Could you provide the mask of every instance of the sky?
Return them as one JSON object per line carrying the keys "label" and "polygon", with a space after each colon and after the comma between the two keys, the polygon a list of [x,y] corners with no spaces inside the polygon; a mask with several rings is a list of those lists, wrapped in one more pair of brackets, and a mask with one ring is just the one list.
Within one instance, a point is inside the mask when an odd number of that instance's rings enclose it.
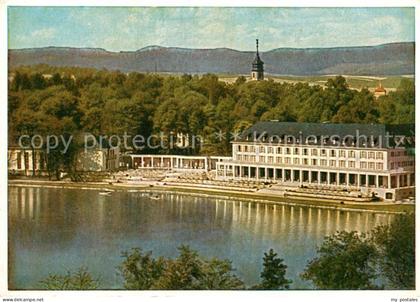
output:
{"label": "sky", "polygon": [[415,30],[414,8],[241,8],[147,7],[8,7],[8,48],[13,49],[50,46],[103,48],[110,51],[131,51],[152,45],[192,48],[212,48],[225,47],[240,50],[255,50],[255,38],[260,39],[260,50],[265,51],[282,47],[301,48],[324,47],[359,46],[375,45],[393,42],[414,41]]}

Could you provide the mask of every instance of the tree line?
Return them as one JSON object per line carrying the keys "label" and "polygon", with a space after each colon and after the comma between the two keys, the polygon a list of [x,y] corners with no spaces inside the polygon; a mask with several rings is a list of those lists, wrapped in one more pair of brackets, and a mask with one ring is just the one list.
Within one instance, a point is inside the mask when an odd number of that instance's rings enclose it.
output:
{"label": "tree line", "polygon": [[[173,75],[145,74],[133,72],[128,74],[122,72],[72,67],[55,67],[40,65],[28,67],[19,67],[10,71],[8,98],[9,143],[15,143],[20,135],[61,135],[68,136],[83,133],[90,133],[96,136],[127,135],[148,137],[153,134],[162,133],[169,137],[179,134],[191,134],[205,139],[193,148],[172,148],[144,149],[136,151],[142,153],[221,155],[231,155],[230,142],[235,133],[239,133],[256,122],[270,120],[308,122],[356,123],[384,123],[388,124],[415,123],[414,81],[403,78],[397,90],[376,99],[368,89],[352,90],[342,75],[327,80],[325,87],[303,83],[280,83],[272,80],[260,81],[247,81],[242,75],[233,83],[224,83],[215,74],[177,76]],[[72,160],[77,152],[78,142],[74,141],[68,155],[52,154],[48,166],[52,171],[72,169]]]}
{"label": "tree line", "polygon": [[[304,280],[310,281],[316,289],[345,289],[349,290],[366,289],[415,289],[415,215],[411,214],[397,215],[389,225],[382,225],[375,228],[369,233],[362,233],[342,231],[326,237],[317,251],[317,256],[308,262],[304,272],[299,276]],[[272,248],[263,255],[263,266],[259,283],[249,287],[237,276],[230,260],[221,260],[217,258],[206,259],[187,246],[179,246],[179,256],[173,259],[162,257],[153,258],[152,251],[145,252],[137,248],[122,253],[123,260],[118,269],[119,273],[123,278],[123,288],[130,290],[236,290],[240,289],[263,290],[285,290],[293,287],[292,281],[286,278],[287,266]],[[51,275],[40,282],[43,288],[53,290],[88,289],[100,289],[100,280],[93,277],[84,267],[73,273],[69,272],[65,275]]]}

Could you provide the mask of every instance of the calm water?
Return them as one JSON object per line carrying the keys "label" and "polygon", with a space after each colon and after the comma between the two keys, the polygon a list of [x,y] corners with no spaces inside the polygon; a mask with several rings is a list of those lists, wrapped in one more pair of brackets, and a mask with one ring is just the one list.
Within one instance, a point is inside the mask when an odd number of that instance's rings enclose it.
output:
{"label": "calm water", "polygon": [[154,255],[172,257],[177,255],[177,246],[187,244],[205,256],[231,259],[238,275],[249,285],[258,283],[263,253],[273,247],[288,264],[288,277],[294,280],[293,288],[306,288],[310,286],[298,278],[307,262],[315,256],[316,245],[322,242],[323,237],[338,230],[349,230],[368,231],[377,224],[389,223],[390,215],[308,208],[295,206],[254,204],[246,201],[221,199],[212,197],[200,197],[166,193],[158,194],[161,198],[157,200],[149,198],[145,193],[127,192],[115,192],[110,196],[100,196],[96,190],[9,187],[9,287],[21,289],[39,288],[38,282],[52,273],[63,273],[84,266],[94,275],[101,278],[102,288],[120,288],[123,283],[115,268],[122,262],[121,251],[140,246],[143,250],[152,250]]}

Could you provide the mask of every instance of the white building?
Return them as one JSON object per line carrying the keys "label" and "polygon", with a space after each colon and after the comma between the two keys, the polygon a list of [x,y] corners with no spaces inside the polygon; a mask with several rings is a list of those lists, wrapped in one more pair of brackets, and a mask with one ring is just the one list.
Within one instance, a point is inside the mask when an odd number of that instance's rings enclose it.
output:
{"label": "white building", "polygon": [[85,151],[81,151],[76,160],[77,162],[76,166],[78,171],[109,171],[116,170],[119,168],[120,154],[120,150],[116,147],[111,148],[101,148],[89,149]]}
{"label": "white building", "polygon": [[32,176],[35,169],[35,175],[44,175],[46,171],[46,165],[45,154],[43,150],[39,149],[24,149],[17,146],[9,146],[8,151],[8,172],[13,175],[17,175]]}
{"label": "white building", "polygon": [[198,170],[207,171],[216,169],[216,163],[230,160],[230,157],[216,156],[201,156],[167,155],[161,155],[139,154],[128,154],[131,158],[131,164],[132,168],[139,169],[155,169],[178,170]]}
{"label": "white building", "polygon": [[[45,151],[41,149],[37,149],[33,150],[28,148],[22,148],[18,146],[9,146],[8,151],[8,170],[9,174],[14,175],[33,176],[35,171],[35,175],[39,176],[42,175],[47,175],[47,160]],[[77,171],[98,171],[115,170],[119,168],[120,153],[118,148],[98,148],[94,149],[88,149],[87,152],[81,151],[76,160],[76,167]]]}
{"label": "white building", "polygon": [[[259,122],[243,133],[239,139],[233,142],[233,152],[231,162],[217,162],[217,178],[222,180],[231,179],[249,179],[282,184],[286,186],[318,186],[322,185],[331,189],[344,190],[355,190],[370,196],[374,195],[387,200],[398,200],[415,195],[415,158],[408,147],[414,146],[414,125],[327,124],[275,122]],[[402,141],[404,145],[394,143]]]}

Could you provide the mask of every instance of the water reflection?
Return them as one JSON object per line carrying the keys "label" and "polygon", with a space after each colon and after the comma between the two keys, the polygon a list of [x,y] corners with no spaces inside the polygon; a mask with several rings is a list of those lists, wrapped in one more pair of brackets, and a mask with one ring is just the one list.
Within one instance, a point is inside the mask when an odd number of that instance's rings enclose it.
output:
{"label": "water reflection", "polygon": [[100,275],[104,288],[117,288],[121,286],[121,281],[115,272],[121,261],[120,252],[133,247],[141,247],[146,250],[152,250],[155,255],[173,256],[177,254],[176,246],[188,244],[205,256],[231,259],[238,275],[250,285],[258,282],[263,253],[273,247],[287,262],[289,278],[294,279],[294,287],[308,287],[298,276],[308,261],[315,255],[316,247],[326,236],[340,230],[367,231],[379,224],[389,223],[393,217],[389,215],[344,211],[285,205],[257,204],[244,200],[189,196],[170,193],[159,193],[159,199],[151,199],[148,193],[115,192],[110,196],[101,196],[94,190],[57,189],[51,188],[28,188],[11,186],[9,190],[9,232],[10,288],[36,288],[39,281],[52,272],[59,273],[85,265],[93,274]]}

